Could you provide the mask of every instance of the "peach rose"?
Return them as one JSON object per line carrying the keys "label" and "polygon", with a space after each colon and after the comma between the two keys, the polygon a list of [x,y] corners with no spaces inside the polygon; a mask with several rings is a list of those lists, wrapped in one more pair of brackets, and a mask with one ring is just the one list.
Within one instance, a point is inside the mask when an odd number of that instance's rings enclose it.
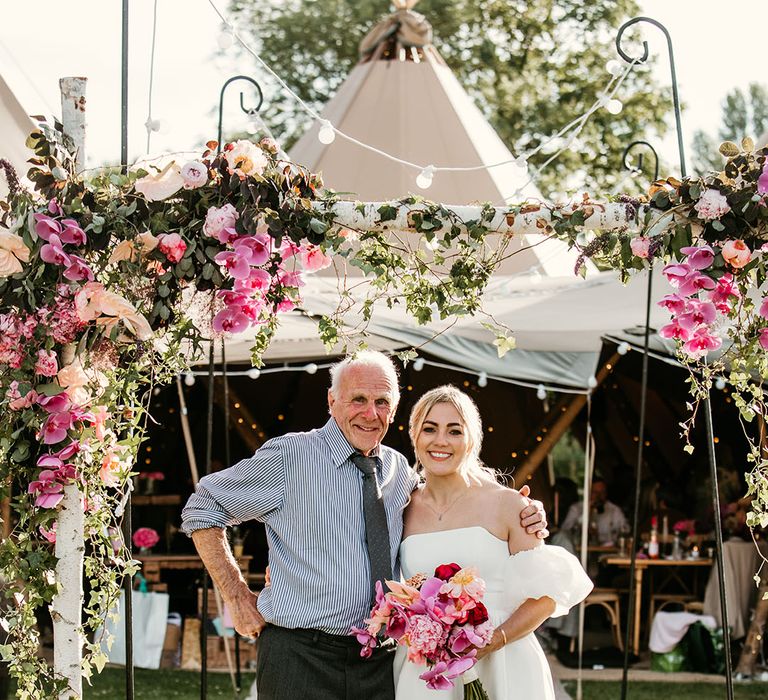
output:
{"label": "peach rose", "polygon": [[749,263],[751,256],[751,251],[742,239],[728,240],[723,246],[721,251],[723,259],[732,267],[738,269],[744,267]]}

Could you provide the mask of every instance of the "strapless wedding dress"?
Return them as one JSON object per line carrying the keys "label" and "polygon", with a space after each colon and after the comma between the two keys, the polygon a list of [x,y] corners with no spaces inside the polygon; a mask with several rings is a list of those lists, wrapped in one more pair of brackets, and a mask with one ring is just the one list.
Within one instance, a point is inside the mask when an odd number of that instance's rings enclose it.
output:
{"label": "strapless wedding dress", "polygon": [[[509,555],[507,542],[500,540],[482,527],[476,526],[436,532],[412,535],[404,539],[400,547],[400,559],[403,577],[408,578],[418,573],[432,574],[438,565],[454,562],[463,567],[474,567],[487,584],[484,601],[493,624],[498,627],[527,599],[548,596],[556,602],[555,617],[563,615],[587,596],[593,585],[576,558],[560,547],[541,544],[534,549]],[[531,633],[480,660],[475,667],[490,700],[555,700],[554,689],[548,662],[535,636]],[[405,648],[398,647],[394,664],[396,700],[463,700],[463,686],[459,678],[454,688],[442,691],[429,689],[418,676],[427,668],[407,662]]]}

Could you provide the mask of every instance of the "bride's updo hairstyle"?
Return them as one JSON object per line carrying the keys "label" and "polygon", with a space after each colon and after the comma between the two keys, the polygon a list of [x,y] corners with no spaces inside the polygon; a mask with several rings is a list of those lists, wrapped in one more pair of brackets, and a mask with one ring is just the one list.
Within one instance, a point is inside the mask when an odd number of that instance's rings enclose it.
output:
{"label": "bride's updo hairstyle", "polygon": [[[452,385],[443,385],[427,392],[421,396],[412,409],[409,420],[409,435],[415,450],[416,440],[429,413],[435,405],[444,403],[449,404],[455,408],[459,415],[468,439],[468,455],[460,470],[464,477],[473,479],[477,481],[496,481],[495,471],[484,466],[480,459],[483,435],[482,422],[478,408],[470,396]],[[417,456],[415,466],[418,471],[422,469]]]}

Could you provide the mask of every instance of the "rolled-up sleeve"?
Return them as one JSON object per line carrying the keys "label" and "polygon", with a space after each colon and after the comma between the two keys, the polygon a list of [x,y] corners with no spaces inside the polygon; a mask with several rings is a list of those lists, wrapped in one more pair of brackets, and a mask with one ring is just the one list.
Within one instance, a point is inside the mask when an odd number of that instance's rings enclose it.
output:
{"label": "rolled-up sleeve", "polygon": [[285,487],[285,472],[281,439],[277,438],[267,442],[250,458],[243,460],[231,467],[207,476],[201,479],[194,494],[189,498],[182,512],[182,530],[190,536],[196,530],[213,527],[226,527],[250,520],[264,521],[271,513],[280,508],[283,502]]}

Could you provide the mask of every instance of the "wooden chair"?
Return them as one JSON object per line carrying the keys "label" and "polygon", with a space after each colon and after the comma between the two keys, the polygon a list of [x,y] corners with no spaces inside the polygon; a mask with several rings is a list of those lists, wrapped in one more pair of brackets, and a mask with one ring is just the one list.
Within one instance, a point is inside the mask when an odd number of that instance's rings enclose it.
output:
{"label": "wooden chair", "polygon": [[[607,612],[612,631],[613,639],[616,646],[619,650],[623,651],[623,642],[620,623],[620,593],[619,589],[611,588],[595,588],[584,601],[585,608],[591,605],[599,605]],[[574,651],[575,643],[575,639],[571,640],[571,652]]]}

